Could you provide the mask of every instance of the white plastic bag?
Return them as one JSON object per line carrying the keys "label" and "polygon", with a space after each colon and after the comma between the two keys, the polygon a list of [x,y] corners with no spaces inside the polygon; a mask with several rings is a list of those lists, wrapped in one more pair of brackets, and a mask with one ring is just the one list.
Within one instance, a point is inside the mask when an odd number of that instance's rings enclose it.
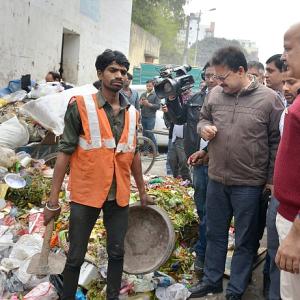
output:
{"label": "white plastic bag", "polygon": [[36,99],[44,96],[49,95],[55,94],[63,91],[64,89],[60,83],[61,82],[48,82],[46,83],[40,83],[33,87],[31,91],[28,94],[28,98],[31,98]]}
{"label": "white plastic bag", "polygon": [[27,96],[27,92],[24,90],[20,90],[18,91],[17,91],[13,93],[6,95],[1,98],[5,99],[8,103],[11,103],[19,101],[23,101]]}
{"label": "white plastic bag", "polygon": [[19,122],[18,118],[15,116],[10,119],[0,124],[0,146],[12,149],[14,149],[21,146],[27,145],[29,140],[29,133],[26,127],[26,126]]}
{"label": "white plastic bag", "polygon": [[42,300],[40,299],[47,300],[54,300],[58,299],[58,296],[56,291],[53,285],[49,282],[44,282],[42,283],[41,283],[28,293],[25,295],[23,299],[26,300]]}
{"label": "white plastic bag", "polygon": [[43,239],[39,234],[26,234],[20,237],[20,238],[14,246],[9,257],[5,262],[8,264],[10,258],[15,264],[18,259],[19,263],[19,268],[15,274],[20,281],[24,284],[28,283],[32,276],[32,275],[27,273],[27,269],[31,258],[34,254],[42,252],[41,251]]}
{"label": "white plastic bag", "polygon": [[20,260],[23,261],[30,258],[35,254],[40,252],[41,251],[43,239],[42,238],[39,234],[34,234],[28,235],[30,234],[26,234],[21,236],[19,240],[17,241],[13,247],[13,248],[9,257],[11,258],[15,258]]}
{"label": "white plastic bag", "polygon": [[160,287],[156,289],[155,296],[160,300],[184,300],[188,299],[191,294],[185,286],[181,284],[177,283],[165,288]]}
{"label": "white plastic bag", "polygon": [[88,84],[83,86],[70,89],[68,89],[60,93],[51,95],[45,96],[33,101],[30,101],[23,105],[20,109],[21,112],[31,117],[43,127],[48,130],[52,131],[56,135],[60,135],[63,133],[64,125],[64,116],[67,109],[68,104],[70,100],[73,96],[82,95],[86,95],[96,93],[97,89],[91,84]]}
{"label": "white plastic bag", "polygon": [[[5,147],[1,147],[0,145],[0,166],[7,168],[9,168],[13,166],[13,165],[16,161],[16,155],[14,150]],[[1,137],[0,139],[1,141]]]}

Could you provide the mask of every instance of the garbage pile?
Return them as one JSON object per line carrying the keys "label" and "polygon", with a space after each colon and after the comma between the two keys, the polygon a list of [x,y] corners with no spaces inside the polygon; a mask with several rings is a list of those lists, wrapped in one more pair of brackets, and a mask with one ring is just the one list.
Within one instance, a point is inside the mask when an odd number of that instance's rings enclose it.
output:
{"label": "garbage pile", "polygon": [[[26,91],[21,89],[20,82],[16,81],[9,84],[7,88],[0,89],[0,299],[23,299],[27,300],[40,299],[58,299],[61,293],[62,283],[61,275],[38,277],[27,273],[28,264],[34,255],[41,252],[43,238],[45,231],[43,224],[43,207],[49,195],[53,173],[53,169],[45,165],[45,161],[29,154],[28,147],[44,140],[49,131],[58,136],[62,134],[64,125],[64,115],[70,98],[79,94],[84,95],[96,92],[93,84],[62,91],[58,85],[32,85],[33,89]],[[194,259],[192,247],[198,233],[197,216],[192,198],[193,189],[186,186],[184,182],[170,177],[145,177],[149,194],[155,198],[156,204],[165,210],[172,221],[176,234],[176,246],[169,260],[158,270],[150,274],[139,276],[124,274],[122,284],[121,294],[124,298],[134,295],[142,295],[149,298],[155,297],[162,300],[175,299],[186,299],[189,295],[187,287],[191,284],[193,277],[193,263]],[[102,218],[99,218],[92,232],[85,261],[82,267],[76,299],[105,299],[105,293],[107,266],[106,241],[106,234]],[[62,208],[60,216],[56,221],[50,244],[52,252],[66,254],[68,249],[69,194],[66,188],[69,176],[66,176],[60,196]],[[133,186],[131,196],[130,203],[135,203],[138,199],[137,189]]]}
{"label": "garbage pile", "polygon": [[32,82],[27,91],[22,88],[20,80],[15,80],[10,82],[6,88],[0,89],[0,146],[14,150],[24,147],[32,146],[32,143],[38,143],[44,140],[48,132],[52,132],[54,135],[58,136],[62,134],[64,125],[64,117],[69,101],[72,96],[90,94],[96,92],[96,88],[91,84],[79,87],[76,87],[65,90],[59,82],[36,83]]}
{"label": "garbage pile", "polygon": [[[61,292],[61,283],[62,279],[60,275],[41,278],[28,274],[27,269],[30,260],[34,254],[41,251],[43,237],[45,230],[43,223],[43,205],[49,194],[53,170],[43,164],[42,160],[32,159],[29,155],[12,151],[13,157],[10,157],[11,162],[4,167],[0,167],[0,299],[57,299]],[[154,178],[146,177],[148,193],[155,198],[157,205],[165,209],[173,223],[177,238],[176,246],[172,255],[166,264],[154,273],[141,276],[136,276],[124,274],[121,293],[125,299],[129,295],[146,295],[160,299],[170,299],[177,293],[181,299],[186,299],[189,295],[187,288],[191,283],[193,272],[193,255],[191,249],[191,241],[197,237],[197,218],[192,198],[193,189],[184,186],[180,180],[167,177]],[[99,218],[91,234],[85,263],[82,267],[79,282],[78,299],[104,299],[107,267],[106,240],[106,234],[102,218]],[[55,222],[55,229],[52,235],[51,242],[52,251],[66,253],[68,249],[69,194],[65,187],[68,181],[68,176],[66,176],[60,198],[62,205],[62,211],[59,218]],[[133,203],[138,201],[136,190],[133,185],[130,202]]]}

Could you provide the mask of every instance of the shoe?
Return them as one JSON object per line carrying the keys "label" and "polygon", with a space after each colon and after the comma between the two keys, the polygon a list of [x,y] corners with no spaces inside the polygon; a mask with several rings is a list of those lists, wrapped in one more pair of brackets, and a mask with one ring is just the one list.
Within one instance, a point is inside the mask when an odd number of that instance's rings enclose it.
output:
{"label": "shoe", "polygon": [[226,300],[240,300],[243,298],[239,295],[235,294],[228,294],[230,295],[226,295]]}
{"label": "shoe", "polygon": [[204,269],[204,258],[199,256],[196,256],[196,258],[194,264],[194,268],[195,272],[199,272],[203,273]]}
{"label": "shoe", "polygon": [[204,281],[201,281],[189,288],[189,291],[191,294],[189,298],[197,298],[205,296],[209,294],[223,293],[223,287],[221,286],[216,287],[203,282]]}

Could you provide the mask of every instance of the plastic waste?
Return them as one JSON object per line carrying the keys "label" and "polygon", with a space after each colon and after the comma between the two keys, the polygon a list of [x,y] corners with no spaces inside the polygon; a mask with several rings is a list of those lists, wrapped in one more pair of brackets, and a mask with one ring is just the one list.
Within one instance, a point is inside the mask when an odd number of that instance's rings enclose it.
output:
{"label": "plastic waste", "polygon": [[3,96],[2,98],[8,102],[9,103],[11,103],[19,101],[23,101],[27,96],[27,92],[24,90],[20,90],[18,91],[17,91],[13,93]]}
{"label": "plastic waste", "polygon": [[148,274],[140,276],[135,276],[129,277],[129,281],[132,281],[134,284],[133,290],[137,293],[152,291],[155,289],[155,285],[153,281],[153,273],[149,273],[151,274]]}
{"label": "plastic waste", "polygon": [[[16,156],[14,150],[13,150],[9,148],[0,146],[0,166],[5,168],[9,168],[13,166],[13,165],[16,161]],[[7,170],[2,169],[1,174],[1,176],[3,176],[8,172],[3,172]],[[1,141],[1,137],[0,139]]]}
{"label": "plastic waste", "polygon": [[153,278],[153,282],[156,288],[157,287],[167,287],[175,283],[175,280],[169,276],[161,276]]}
{"label": "plastic waste", "polygon": [[86,297],[81,289],[79,288],[77,291],[75,296],[75,300],[86,300]]}
{"label": "plastic waste", "polygon": [[28,97],[31,98],[36,99],[47,95],[51,95],[57,93],[62,92],[64,89],[60,82],[47,82],[45,83],[39,83],[34,86],[28,94]]}
{"label": "plastic waste", "polygon": [[78,95],[86,95],[91,94],[97,92],[97,90],[92,84],[88,84],[83,86],[70,89],[64,91],[60,93],[55,94],[42,97],[34,101],[30,101],[22,106],[20,110],[24,114],[28,115],[41,125],[43,127],[51,131],[55,134],[59,136],[63,133],[64,123],[64,116],[69,102],[72,97]]}
{"label": "plastic waste", "polygon": [[11,293],[18,292],[22,292],[24,291],[24,287],[22,282],[19,280],[15,274],[14,273],[11,277],[6,280],[6,284],[5,289],[9,291]]}
{"label": "plastic waste", "polygon": [[43,224],[44,220],[44,216],[43,211],[35,208],[32,208],[29,213],[28,222],[29,220],[29,225],[28,230],[29,234],[36,233],[41,235],[42,236],[44,235],[45,231],[45,227]]}
{"label": "plastic waste", "polygon": [[1,300],[5,289],[6,281],[6,274],[4,272],[0,272],[0,298]]}
{"label": "plastic waste", "polygon": [[14,189],[18,189],[22,188],[26,186],[26,181],[20,175],[12,173],[9,173],[5,175],[4,180],[6,184],[10,187]]}
{"label": "plastic waste", "polygon": [[0,124],[0,146],[12,149],[23,146],[28,144],[29,138],[29,133],[26,124],[21,123],[16,116],[15,116]]}
{"label": "plastic waste", "polygon": [[42,300],[40,299],[47,300],[57,300],[58,298],[58,296],[53,285],[49,282],[44,282],[42,283],[41,283],[28,293],[24,296],[23,300]]}
{"label": "plastic waste", "polygon": [[154,178],[149,181],[149,184],[152,184],[163,183],[163,179],[159,177],[155,178]]}
{"label": "plastic waste", "polygon": [[85,288],[88,288],[89,283],[93,280],[95,280],[99,278],[100,276],[97,267],[91,263],[85,261],[81,267],[78,283],[81,286]]}
{"label": "plastic waste", "polygon": [[185,286],[181,284],[177,283],[165,288],[167,287],[160,287],[156,289],[155,296],[160,300],[184,300],[188,299],[191,294]]}

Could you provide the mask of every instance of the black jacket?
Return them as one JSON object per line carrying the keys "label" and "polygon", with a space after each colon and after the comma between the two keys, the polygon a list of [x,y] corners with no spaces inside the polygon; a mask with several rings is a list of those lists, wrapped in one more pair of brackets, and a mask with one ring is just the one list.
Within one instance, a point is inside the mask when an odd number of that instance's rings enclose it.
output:
{"label": "black jacket", "polygon": [[187,157],[200,149],[200,142],[201,138],[197,133],[197,125],[199,121],[199,117],[200,111],[204,101],[206,95],[205,91],[201,91],[194,94],[185,104],[181,104],[179,97],[172,101],[167,100],[168,114],[172,121],[176,124],[180,125],[184,125],[184,146]]}

